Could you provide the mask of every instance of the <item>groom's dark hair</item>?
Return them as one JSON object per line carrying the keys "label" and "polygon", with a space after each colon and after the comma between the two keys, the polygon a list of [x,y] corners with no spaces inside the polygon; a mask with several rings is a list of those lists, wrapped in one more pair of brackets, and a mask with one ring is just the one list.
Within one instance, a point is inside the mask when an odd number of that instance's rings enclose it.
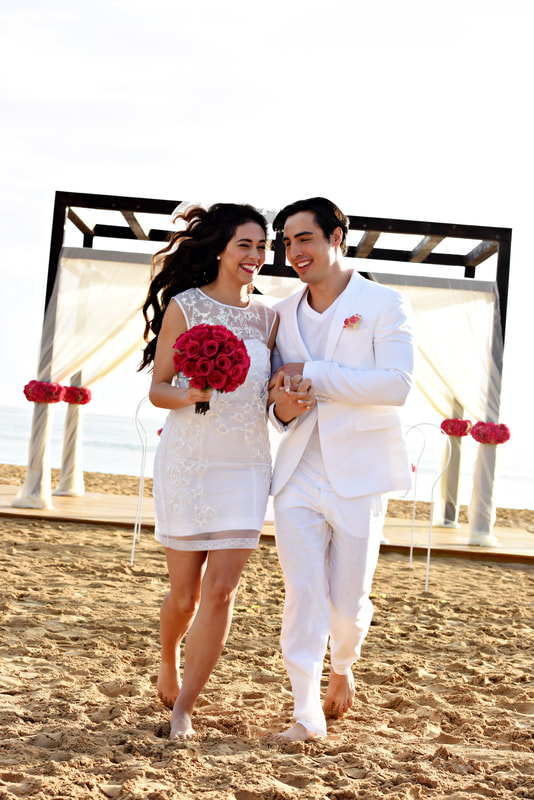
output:
{"label": "groom's dark hair", "polygon": [[321,228],[326,238],[329,239],[334,230],[339,226],[342,230],[341,252],[345,256],[347,249],[347,236],[349,228],[349,218],[331,201],[322,197],[316,197],[294,202],[286,206],[278,212],[273,222],[273,229],[277,232],[282,233],[287,219],[295,214],[308,211],[313,213],[315,217],[317,225]]}

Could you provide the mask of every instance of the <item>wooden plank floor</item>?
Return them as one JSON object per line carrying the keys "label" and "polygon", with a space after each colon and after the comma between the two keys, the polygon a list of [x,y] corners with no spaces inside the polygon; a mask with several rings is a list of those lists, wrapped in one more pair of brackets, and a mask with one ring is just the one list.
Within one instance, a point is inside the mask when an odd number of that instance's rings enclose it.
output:
{"label": "wooden plank floor", "polygon": [[[134,527],[138,502],[136,496],[87,493],[81,497],[53,497],[54,508],[50,509],[25,509],[15,508],[11,504],[18,487],[0,486],[0,517],[40,518],[50,520],[80,522],[111,525],[122,527]],[[494,533],[499,541],[499,546],[493,547],[472,546],[467,544],[469,533],[466,525],[456,529],[433,527],[431,538],[431,555],[463,558],[477,560],[534,564],[534,533],[520,528],[494,527]],[[387,542],[382,544],[382,552],[408,553],[412,544],[412,520],[386,518],[384,535]],[[413,531],[413,553],[417,555],[426,554],[429,535],[429,523],[416,521]],[[152,530],[154,522],[154,508],[152,498],[143,498],[142,511],[142,529]],[[274,531],[272,522],[265,522],[262,535],[273,536]]]}

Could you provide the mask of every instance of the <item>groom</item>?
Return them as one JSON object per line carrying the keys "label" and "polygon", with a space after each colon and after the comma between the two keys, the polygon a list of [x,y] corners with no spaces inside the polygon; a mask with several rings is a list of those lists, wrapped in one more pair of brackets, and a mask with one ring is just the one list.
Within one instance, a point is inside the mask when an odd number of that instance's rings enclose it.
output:
{"label": "groom", "polygon": [[[293,687],[295,724],[275,738],[297,742],[326,735],[326,717],[341,717],[352,706],[354,691],[352,668],[371,623],[373,607],[369,597],[378,556],[389,491],[411,489],[411,470],[397,409],[405,403],[412,382],[413,340],[405,301],[400,294],[341,266],[341,255],[345,252],[349,220],[333,202],[321,197],[294,202],[279,212],[272,226],[283,233],[287,259],[305,286],[275,306],[279,317],[274,366],[278,368],[272,383],[270,417],[284,433],[276,458],[271,492],[274,500],[277,551],[285,579],[285,599],[281,640],[283,658]],[[331,670],[323,708],[320,701],[321,678],[328,641],[330,645]]]}

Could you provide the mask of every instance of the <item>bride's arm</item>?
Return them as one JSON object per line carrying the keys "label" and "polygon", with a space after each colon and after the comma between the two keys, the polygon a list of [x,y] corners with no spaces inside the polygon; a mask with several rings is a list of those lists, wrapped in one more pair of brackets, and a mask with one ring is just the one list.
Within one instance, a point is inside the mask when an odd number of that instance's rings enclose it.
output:
{"label": "bride's arm", "polygon": [[165,312],[157,341],[151,386],[149,393],[149,398],[153,405],[160,408],[176,409],[211,400],[212,389],[204,391],[191,387],[187,388],[176,387],[172,383],[175,373],[173,358],[174,351],[173,346],[179,336],[187,330],[187,323],[181,308],[177,302],[171,301]]}

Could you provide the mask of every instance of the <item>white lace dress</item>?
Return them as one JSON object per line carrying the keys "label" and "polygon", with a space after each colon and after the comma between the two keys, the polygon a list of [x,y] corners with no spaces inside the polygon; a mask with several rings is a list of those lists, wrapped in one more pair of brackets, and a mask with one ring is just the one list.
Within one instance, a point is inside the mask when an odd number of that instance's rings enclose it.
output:
{"label": "white lace dress", "polygon": [[[270,353],[267,345],[275,319],[275,312],[252,296],[246,308],[232,307],[215,301],[199,289],[190,289],[172,298],[181,306],[189,328],[202,323],[224,325],[245,343],[251,362],[245,383],[232,393],[212,392],[209,411],[204,415],[195,413],[194,405],[170,411],[162,431],[154,463],[155,538],[166,547],[181,550],[206,550],[256,547],[264,519],[271,477],[271,463],[266,410],[267,386],[271,370]],[[177,386],[188,387],[188,380],[180,373],[175,380]]]}

